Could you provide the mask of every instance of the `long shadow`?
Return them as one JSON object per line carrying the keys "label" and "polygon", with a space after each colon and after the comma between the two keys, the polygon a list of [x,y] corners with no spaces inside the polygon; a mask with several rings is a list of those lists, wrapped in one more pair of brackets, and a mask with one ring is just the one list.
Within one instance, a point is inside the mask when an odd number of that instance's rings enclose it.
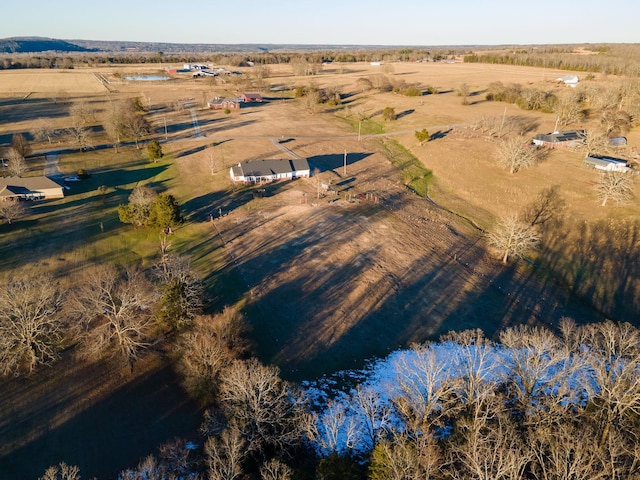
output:
{"label": "long shadow", "polygon": [[[312,156],[307,158],[309,165],[312,170],[317,169],[321,172],[333,170],[343,167],[345,162],[345,155],[344,154],[330,154]],[[371,155],[371,153],[361,152],[351,152],[347,154],[346,161],[348,165],[361,161]]]}
{"label": "long shadow", "polygon": [[452,130],[453,129],[450,129],[446,130],[438,130],[438,131],[431,134],[430,133],[429,142],[441,139],[446,137]]}
{"label": "long shadow", "polygon": [[406,110],[397,114],[396,118],[399,119],[409,115],[415,112],[415,109],[410,109]]}
{"label": "long shadow", "polygon": [[[155,452],[157,447],[177,437],[187,437],[197,439],[197,429],[201,419],[201,412],[196,404],[189,400],[170,367],[166,366],[131,382],[95,404],[90,404],[90,398],[97,393],[91,391],[85,392],[86,398],[81,398],[82,392],[68,392],[68,401],[80,407],[89,406],[61,425],[42,425],[40,436],[5,455],[0,464],[0,477],[8,479],[35,479],[42,475],[48,466],[57,464],[62,461],[80,467],[83,478],[116,478],[121,469],[134,466],[147,455]],[[70,406],[62,400],[60,404],[52,405],[52,416],[59,409]],[[25,428],[32,428],[37,426],[25,424]]]}

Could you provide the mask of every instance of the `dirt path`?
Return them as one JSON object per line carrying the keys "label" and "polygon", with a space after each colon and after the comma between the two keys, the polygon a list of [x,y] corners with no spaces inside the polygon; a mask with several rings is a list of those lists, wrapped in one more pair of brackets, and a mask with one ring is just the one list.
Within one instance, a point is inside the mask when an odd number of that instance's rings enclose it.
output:
{"label": "dirt path", "polygon": [[59,170],[58,165],[58,154],[54,153],[45,154],[46,163],[44,169],[44,175],[54,180],[63,178],[63,173]]}

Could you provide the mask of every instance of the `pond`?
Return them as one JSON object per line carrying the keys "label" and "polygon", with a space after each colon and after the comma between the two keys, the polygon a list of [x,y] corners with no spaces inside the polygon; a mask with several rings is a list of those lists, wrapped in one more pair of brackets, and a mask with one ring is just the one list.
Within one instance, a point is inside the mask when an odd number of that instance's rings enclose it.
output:
{"label": "pond", "polygon": [[132,81],[160,81],[167,80],[171,77],[166,76],[156,75],[135,75],[133,76],[125,76],[125,80]]}

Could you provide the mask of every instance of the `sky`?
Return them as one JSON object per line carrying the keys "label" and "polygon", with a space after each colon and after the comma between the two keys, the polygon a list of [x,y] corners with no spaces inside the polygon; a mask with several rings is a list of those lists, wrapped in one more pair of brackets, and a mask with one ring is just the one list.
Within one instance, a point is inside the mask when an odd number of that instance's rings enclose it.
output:
{"label": "sky", "polygon": [[636,0],[535,1],[509,0],[321,0],[313,2],[302,0],[230,0],[226,1],[154,0],[112,0],[104,2],[78,1],[27,0],[7,2],[3,5],[0,38],[19,36],[39,36],[59,39],[108,40],[177,43],[269,44],[402,45],[412,46],[595,43],[640,43],[640,2]]}

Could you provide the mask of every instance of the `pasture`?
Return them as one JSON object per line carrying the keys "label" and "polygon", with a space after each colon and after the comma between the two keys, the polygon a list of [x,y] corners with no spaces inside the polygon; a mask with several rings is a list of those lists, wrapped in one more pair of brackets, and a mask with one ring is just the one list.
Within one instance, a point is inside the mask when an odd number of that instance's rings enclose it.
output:
{"label": "pasture", "polygon": [[[342,369],[362,366],[367,359],[456,330],[481,327],[488,337],[508,326],[522,323],[554,327],[563,315],[584,323],[605,317],[590,304],[596,300],[622,321],[638,313],[637,256],[637,203],[601,208],[592,187],[593,172],[582,168],[579,153],[555,150],[540,165],[511,176],[492,162],[495,142],[463,136],[456,127],[471,124],[486,116],[518,117],[532,124],[532,133],[553,131],[554,114],[524,111],[513,105],[485,101],[483,93],[491,82],[554,85],[563,72],[536,68],[434,63],[430,64],[394,64],[388,77],[435,88],[441,93],[414,97],[357,90],[357,78],[383,74],[379,67],[363,64],[326,66],[314,77],[294,77],[289,66],[274,66],[267,83],[278,90],[265,90],[266,103],[249,105],[228,114],[203,108],[209,98],[236,96],[251,87],[179,76],[163,82],[125,82],[123,74],[157,74],[158,67],[136,66],[49,72],[41,71],[0,72],[0,140],[6,145],[15,132],[33,139],[29,175],[41,175],[47,153],[57,153],[59,170],[66,175],[85,168],[92,177],[72,187],[64,199],[33,204],[27,217],[13,225],[0,225],[0,278],[27,271],[46,270],[71,287],[85,270],[101,263],[139,263],[149,267],[158,258],[160,233],[119,223],[116,208],[141,183],[176,195],[187,220],[170,238],[172,251],[189,257],[206,285],[208,311],[215,312],[232,303],[241,306],[252,327],[253,350],[263,361],[279,365],[286,379],[309,380]],[[90,377],[73,370],[53,383],[57,366],[26,381],[5,379],[0,401],[0,456],[13,459],[9,471],[14,476],[41,474],[47,465],[63,460],[90,466],[82,475],[111,475],[108,465],[124,467],[162,442],[196,429],[198,413],[186,414],[182,390],[164,358],[154,354],[133,374],[122,373],[105,389],[103,380],[113,366],[96,364]],[[78,460],[64,457],[88,441],[77,419],[110,414],[105,405],[120,405],[121,393],[141,386],[175,401],[177,419],[188,427],[178,432],[171,417],[166,429],[133,441],[118,438],[109,464],[97,461],[99,451]],[[559,185],[567,203],[560,227],[546,232],[537,268],[520,261],[504,267],[487,250],[483,233],[502,215],[520,211],[544,186]],[[153,164],[129,141],[116,151],[108,144],[102,124],[114,99],[140,97],[166,156]],[[253,195],[256,187],[231,185],[229,167],[247,159],[287,158],[285,149],[308,159],[317,177],[267,185],[264,197]],[[32,138],[33,126],[45,119],[61,130],[67,127],[70,103],[81,98],[95,109],[94,149],[82,153],[62,134],[50,144]],[[345,98],[340,106],[309,111],[291,93],[291,89],[312,84],[321,88],[338,87]],[[428,191],[435,204],[408,191],[400,165],[416,158],[434,174]],[[616,258],[598,257],[615,233],[623,232]],[[172,407],[149,400],[150,417],[165,415]],[[470,105],[463,105],[455,92],[463,82],[471,88]],[[437,136],[420,146],[413,131],[424,128]],[[389,105],[400,115],[396,121],[384,123],[380,112]],[[339,195],[318,195],[318,179],[330,184]],[[38,400],[57,390],[69,392],[38,408]],[[358,118],[366,117],[367,128],[358,139]],[[15,409],[18,396],[26,398],[29,410]],[[628,134],[631,146],[640,144],[639,132]],[[123,423],[139,430],[143,426],[127,416]],[[27,461],[36,449],[41,457],[38,464]],[[612,282],[612,293],[600,289],[603,281]],[[12,424],[14,414],[31,419]],[[628,267],[622,279],[616,265]],[[368,131],[385,132],[385,136],[368,136]],[[75,394],[79,377],[85,382]],[[94,73],[110,81],[106,86]]]}

